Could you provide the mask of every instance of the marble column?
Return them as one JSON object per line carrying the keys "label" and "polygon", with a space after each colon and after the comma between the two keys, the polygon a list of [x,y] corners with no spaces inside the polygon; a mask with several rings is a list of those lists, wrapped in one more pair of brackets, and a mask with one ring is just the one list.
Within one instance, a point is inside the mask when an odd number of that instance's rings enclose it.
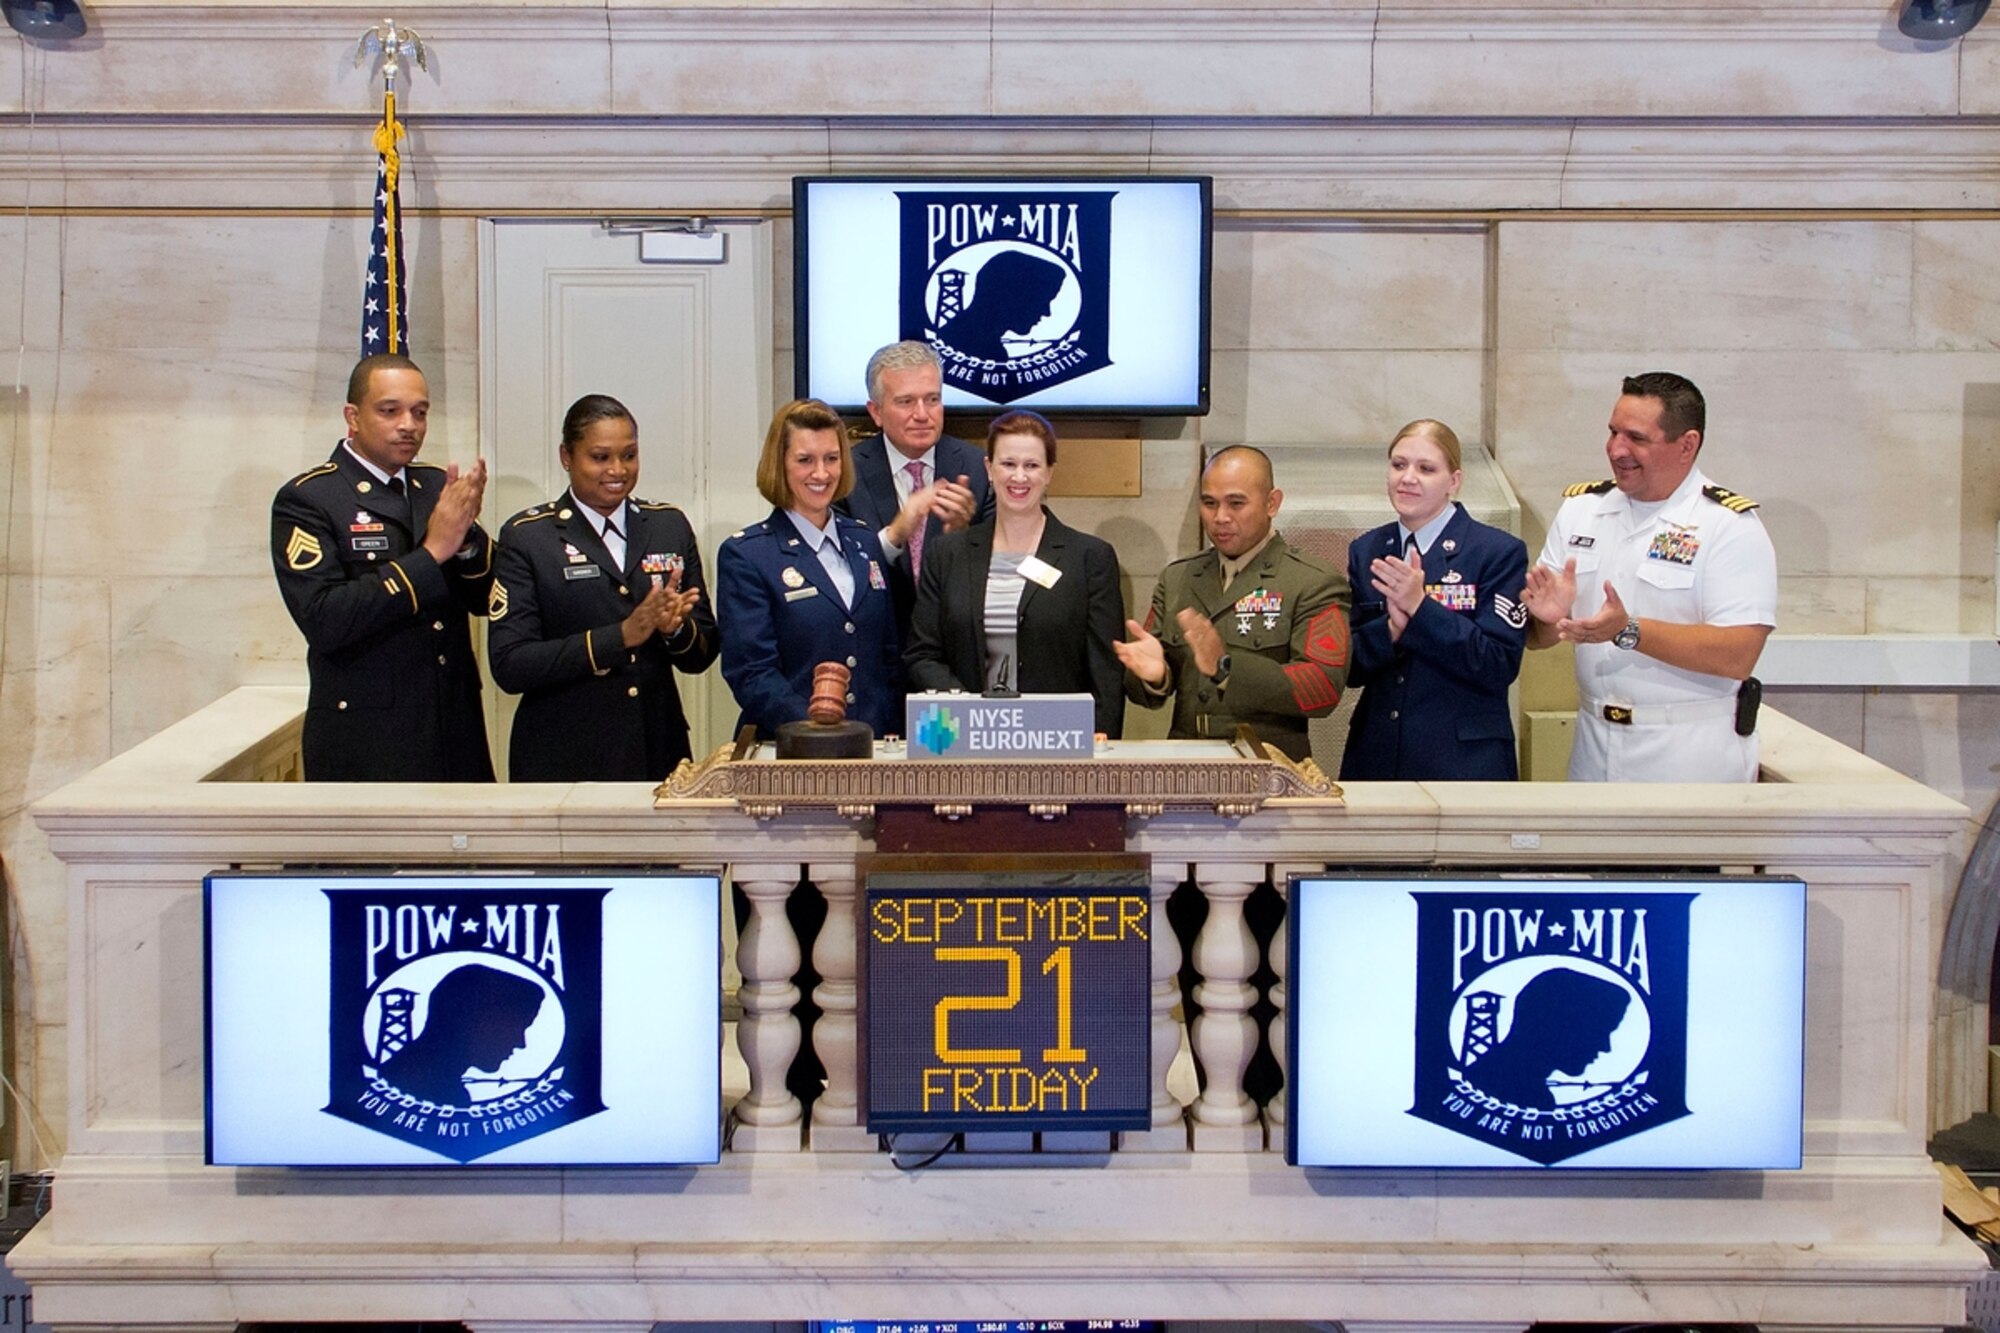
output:
{"label": "marble column", "polygon": [[800,1024],[792,1011],[800,997],[795,980],[801,961],[800,943],[786,915],[786,902],[798,881],[796,865],[736,866],[733,870],[734,883],[750,901],[751,913],[738,941],[737,962],[743,981],[738,995],[743,1013],[738,1025],[738,1047],[749,1071],[750,1091],[734,1108],[735,1127],[730,1140],[732,1151],[803,1151],[803,1107],[786,1086],[786,1077],[801,1044]]}
{"label": "marble column", "polygon": [[856,871],[851,861],[808,864],[807,875],[826,901],[828,912],[813,949],[814,970],[822,977],[812,996],[822,1012],[813,1029],[813,1046],[826,1072],[825,1086],[812,1111],[811,1144],[815,1151],[876,1151],[876,1139],[861,1128],[858,1100],[857,1050],[858,1036],[857,942],[855,904],[857,890]]}
{"label": "marble column", "polygon": [[1120,1152],[1184,1152],[1188,1150],[1187,1110],[1168,1090],[1168,1075],[1180,1049],[1182,1025],[1173,1012],[1180,999],[1179,975],[1182,959],[1180,944],[1167,916],[1167,901],[1188,873],[1186,862],[1168,861],[1154,864],[1149,891],[1151,940],[1150,1044],[1151,1052],[1151,1127],[1146,1131],[1121,1133],[1119,1141]]}
{"label": "marble column", "polygon": [[1258,1030],[1250,1011],[1258,995],[1250,981],[1259,961],[1255,940],[1244,916],[1244,903],[1264,878],[1262,864],[1197,864],[1195,878],[1209,905],[1209,913],[1194,944],[1194,961],[1201,978],[1193,995],[1201,1011],[1192,1030],[1193,1047],[1201,1062],[1205,1083],[1193,1107],[1193,1148],[1197,1151],[1257,1151],[1265,1145],[1259,1109],[1244,1092],[1242,1079],[1257,1048]]}

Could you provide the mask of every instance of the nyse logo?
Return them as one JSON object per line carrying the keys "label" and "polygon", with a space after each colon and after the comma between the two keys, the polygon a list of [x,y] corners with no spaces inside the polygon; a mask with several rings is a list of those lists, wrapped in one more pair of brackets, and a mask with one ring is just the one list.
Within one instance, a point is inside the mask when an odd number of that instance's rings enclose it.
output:
{"label": "nyse logo", "polygon": [[1688,917],[1693,894],[1491,892],[1419,892],[1415,1087],[1410,1114],[1546,1166],[1686,1117]]}
{"label": "nyse logo", "polygon": [[940,355],[945,382],[991,402],[1007,403],[1108,366],[1112,191],[1009,191],[972,192],[900,191],[900,336],[927,341]]}
{"label": "nyse logo", "polygon": [[465,1162],[601,1112],[601,890],[521,890],[328,890],[332,935],[328,1114]]}

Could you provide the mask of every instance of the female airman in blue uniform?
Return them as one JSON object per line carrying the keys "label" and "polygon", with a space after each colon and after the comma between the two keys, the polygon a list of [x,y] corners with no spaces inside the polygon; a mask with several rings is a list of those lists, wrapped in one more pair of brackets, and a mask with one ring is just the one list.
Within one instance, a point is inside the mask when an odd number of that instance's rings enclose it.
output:
{"label": "female airman in blue uniform", "polygon": [[1508,692],[1520,669],[1528,617],[1521,600],[1526,574],[1526,550],[1520,539],[1472,519],[1454,499],[1462,481],[1460,444],[1450,427],[1426,418],[1399,430],[1389,449],[1388,494],[1399,518],[1358,538],[1349,548],[1348,576],[1354,592],[1350,684],[1365,687],[1354,713],[1339,775],[1344,780],[1515,780],[1519,772]]}

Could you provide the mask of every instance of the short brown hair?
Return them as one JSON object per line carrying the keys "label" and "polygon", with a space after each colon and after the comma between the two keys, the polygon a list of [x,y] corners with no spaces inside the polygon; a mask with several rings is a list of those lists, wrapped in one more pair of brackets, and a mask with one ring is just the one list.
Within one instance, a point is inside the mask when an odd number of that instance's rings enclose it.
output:
{"label": "short brown hair", "polygon": [[1388,451],[1392,456],[1396,445],[1405,439],[1414,437],[1428,440],[1438,445],[1445,457],[1451,471],[1456,472],[1462,471],[1462,452],[1459,439],[1449,426],[1434,419],[1418,419],[1403,426],[1392,438]]}
{"label": "short brown hair", "polygon": [[844,420],[827,405],[817,399],[796,399],[779,408],[769,425],[757,467],[756,478],[759,493],[777,508],[790,509],[795,505],[786,470],[785,455],[791,433],[801,430],[834,430],[841,448],[841,475],[833,496],[836,501],[849,495],[856,481]]}
{"label": "short brown hair", "polygon": [[1039,413],[1024,409],[1015,409],[995,418],[988,427],[985,452],[988,459],[992,460],[997,440],[1004,435],[1026,435],[1040,440],[1044,448],[1046,465],[1054,466],[1057,455],[1057,437],[1051,423]]}

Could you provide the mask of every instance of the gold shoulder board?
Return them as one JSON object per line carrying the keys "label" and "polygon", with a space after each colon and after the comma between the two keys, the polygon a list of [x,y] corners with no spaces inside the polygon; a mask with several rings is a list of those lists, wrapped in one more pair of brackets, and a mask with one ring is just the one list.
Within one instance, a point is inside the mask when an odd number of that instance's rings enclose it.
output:
{"label": "gold shoulder board", "polygon": [[1607,479],[1602,481],[1577,483],[1566,488],[1563,492],[1565,499],[1587,494],[1604,494],[1616,488],[1615,480]]}
{"label": "gold shoulder board", "polygon": [[1709,485],[1702,488],[1705,497],[1736,513],[1746,513],[1759,507],[1758,503],[1719,486]]}

